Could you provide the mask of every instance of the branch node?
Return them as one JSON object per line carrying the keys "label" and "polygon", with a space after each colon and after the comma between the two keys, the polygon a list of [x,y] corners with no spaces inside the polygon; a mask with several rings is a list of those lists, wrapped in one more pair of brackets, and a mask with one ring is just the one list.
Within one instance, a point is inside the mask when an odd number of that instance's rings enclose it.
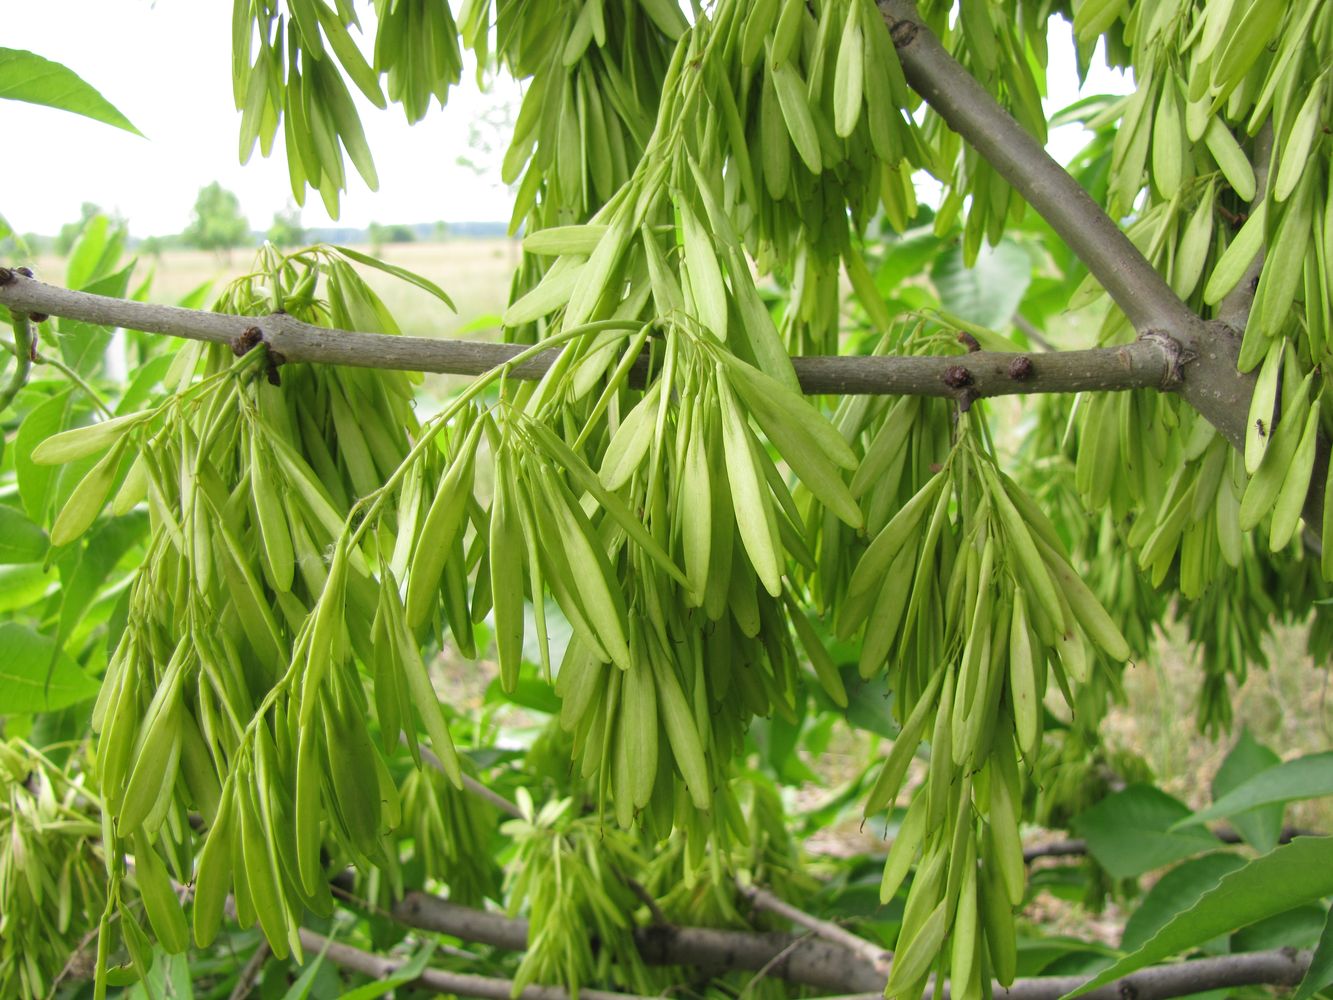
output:
{"label": "branch node", "polygon": [[900,49],[910,44],[916,37],[919,27],[915,22],[906,18],[892,22],[890,29],[890,34],[895,47]]}
{"label": "branch node", "polygon": [[1008,366],[1007,374],[1010,379],[1016,381],[1023,381],[1028,379],[1034,374],[1034,366],[1031,358],[1026,355],[1022,355],[1013,359]]}
{"label": "branch node", "polygon": [[967,367],[960,365],[951,365],[945,369],[942,379],[947,386],[954,389],[963,389],[971,385],[973,381],[973,375]]}
{"label": "branch node", "polygon": [[[34,272],[28,266],[18,266],[12,269],[3,269],[6,273],[0,280],[0,285],[11,283],[15,274],[21,275],[28,278],[34,278]],[[27,312],[27,318],[34,323],[43,323],[49,319],[49,313]]]}
{"label": "branch node", "polygon": [[231,346],[232,351],[237,357],[241,357],[264,341],[263,331],[258,327],[252,326],[247,328],[232,341]]}
{"label": "branch node", "polygon": [[1170,391],[1184,382],[1184,366],[1197,359],[1199,354],[1183,347],[1179,341],[1163,331],[1150,329],[1141,334],[1140,340],[1154,343],[1165,353],[1167,362],[1160,385],[1161,390]]}
{"label": "branch node", "polygon": [[14,271],[7,267],[0,266],[0,285],[6,285],[11,283],[14,279]]}

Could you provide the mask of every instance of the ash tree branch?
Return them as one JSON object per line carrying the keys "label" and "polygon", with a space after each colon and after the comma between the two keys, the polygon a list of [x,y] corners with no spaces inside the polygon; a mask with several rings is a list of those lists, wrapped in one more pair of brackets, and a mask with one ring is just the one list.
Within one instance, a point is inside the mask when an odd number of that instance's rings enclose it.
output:
{"label": "ash tree branch", "polygon": [[[1051,841],[1042,844],[1025,847],[1023,853],[1024,861],[1030,863],[1041,858],[1082,856],[1088,853],[1087,840],[1071,838]],[[1322,832],[1291,826],[1282,828],[1277,842],[1284,845],[1299,836],[1325,836]],[[1210,831],[1223,844],[1244,844],[1244,838],[1235,830],[1227,827],[1223,827]]]}
{"label": "ash tree branch", "polygon": [[[1148,968],[1121,978],[1085,995],[1090,1000],[1165,1000],[1213,990],[1259,985],[1291,987],[1300,982],[1310,962],[1311,952],[1285,948],[1276,950],[1228,955]],[[994,983],[992,989],[994,1000],[1056,1000],[1086,982],[1086,976],[1060,976],[1016,980],[1007,988]],[[933,990],[926,990],[924,1000],[950,1000],[947,983],[937,996]],[[882,1000],[882,993],[860,995],[854,1000]]]}
{"label": "ash tree branch", "polygon": [[1240,345],[1233,330],[1219,322],[1208,323],[1192,312],[1113,221],[1066,171],[1007,113],[968,71],[950,55],[920,19],[912,0],[878,0],[879,9],[893,38],[907,81],[951,128],[979,152],[1052,227],[1098,279],[1141,336],[1152,332],[1176,340],[1186,360],[1177,391],[1236,447],[1243,445],[1246,418],[1254,379],[1235,370]]}
{"label": "ash tree branch", "polygon": [[[767,969],[768,973],[799,984],[840,992],[882,991],[887,975],[862,956],[839,944],[787,933],[659,925],[637,928],[634,936],[642,959],[649,965],[689,965],[716,972]],[[458,905],[423,892],[410,892],[392,909],[394,919],[409,926],[516,952],[527,949],[528,921]]]}
{"label": "ash tree branch", "polygon": [[[886,975],[870,961],[863,947],[852,950],[841,945],[790,934],[731,931],[702,928],[655,927],[635,932],[641,955],[648,964],[689,965],[718,971],[763,970],[793,982],[853,995],[859,1000],[880,1000]],[[1088,995],[1094,1000],[1164,1000],[1210,990],[1247,985],[1293,986],[1302,980],[1312,953],[1289,948],[1208,958],[1140,970]],[[453,904],[421,892],[410,892],[393,910],[393,918],[410,926],[512,951],[522,951],[527,945],[527,922]],[[993,984],[996,1000],[1055,1000],[1086,982],[1086,977],[1034,977],[1015,981],[1009,988]],[[947,983],[937,1000],[949,1000]],[[465,996],[488,996],[492,994],[456,991]]]}
{"label": "ash tree branch", "polygon": [[[315,953],[323,951],[326,960],[376,979],[387,979],[394,974],[407,962],[370,953],[346,944],[332,941],[312,931],[302,928],[299,933],[303,948]],[[439,993],[492,1000],[512,1000],[513,980],[427,968],[413,985]],[[571,1000],[570,994],[560,987],[533,985],[524,988],[517,996],[518,1000]],[[584,988],[580,988],[577,995],[584,1000],[649,1000],[637,995]]]}
{"label": "ash tree branch", "polygon": [[[510,362],[526,346],[470,342],[336,330],[306,324],[286,314],[247,317],[123,300],[65,289],[29,278],[9,269],[0,269],[0,303],[18,311],[37,311],[91,323],[229,345],[261,341],[284,362],[305,362],[478,376]],[[964,356],[797,357],[792,360],[802,387],[809,394],[868,395],[914,395],[956,398],[961,402],[1001,395],[1168,388],[1175,383],[1182,356],[1171,341],[1159,338],[1111,348],[1041,354],[978,351]],[[553,350],[514,367],[510,378],[539,380],[558,356]],[[642,381],[648,368],[646,356],[630,374]]]}
{"label": "ash tree branch", "polygon": [[[512,818],[522,818],[522,813],[517,805],[469,775],[463,773],[462,780],[464,790]],[[423,761],[433,769],[443,774],[448,773],[440,759],[427,747],[418,747]],[[407,739],[405,735],[399,740],[402,745],[407,745]]]}
{"label": "ash tree branch", "polygon": [[1168,330],[1192,314],[1118,226],[1059,163],[1025,130],[943,46],[921,21],[912,0],[878,0],[880,8],[895,43],[907,81],[931,107],[1032,205],[1094,274],[1137,330]]}

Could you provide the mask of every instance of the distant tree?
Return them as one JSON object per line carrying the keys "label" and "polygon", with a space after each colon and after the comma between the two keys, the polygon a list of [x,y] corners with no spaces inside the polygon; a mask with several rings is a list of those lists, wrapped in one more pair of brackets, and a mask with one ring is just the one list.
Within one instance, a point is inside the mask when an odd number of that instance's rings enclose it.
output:
{"label": "distant tree", "polygon": [[138,249],[141,254],[156,257],[160,257],[163,252],[178,247],[181,242],[180,237],[172,235],[161,236],[155,235],[144,238],[138,245]]}
{"label": "distant tree", "polygon": [[438,220],[433,224],[432,231],[432,240],[435,242],[444,242],[449,238],[450,232],[448,223],[443,220]]}
{"label": "distant tree", "polygon": [[398,224],[386,225],[375,222],[371,222],[368,227],[368,239],[376,254],[386,244],[415,242],[417,238],[415,231],[409,226],[405,224]]}
{"label": "distant tree", "polygon": [[277,246],[286,248],[301,245],[307,241],[306,229],[301,224],[299,207],[289,202],[286,208],[274,214],[273,221],[266,234],[266,239]]}
{"label": "distant tree", "polygon": [[248,221],[241,213],[239,200],[235,194],[225,189],[216,181],[200,190],[192,214],[192,219],[180,238],[185,245],[218,251],[225,251],[250,243],[250,234]]}
{"label": "distant tree", "polygon": [[[80,219],[63,225],[54,240],[54,251],[61,256],[67,255],[90,220],[100,214],[106,214],[99,205],[89,202],[82,202],[80,210]],[[112,229],[127,230],[127,222],[119,216],[111,215]]]}

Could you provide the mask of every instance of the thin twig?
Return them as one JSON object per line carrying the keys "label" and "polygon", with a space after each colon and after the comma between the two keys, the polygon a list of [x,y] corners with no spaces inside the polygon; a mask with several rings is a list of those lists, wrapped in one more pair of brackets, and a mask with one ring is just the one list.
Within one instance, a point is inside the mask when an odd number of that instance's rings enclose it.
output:
{"label": "thin twig", "polygon": [[837,924],[813,916],[786,902],[767,890],[759,887],[737,884],[742,896],[756,908],[784,918],[804,927],[825,940],[843,947],[862,958],[887,977],[893,954],[871,942],[852,933]]}
{"label": "thin twig", "polygon": [[1011,321],[1013,326],[1021,332],[1035,346],[1046,352],[1054,352],[1058,350],[1050,340],[1030,321],[1020,313],[1016,312]]}
{"label": "thin twig", "polygon": [[31,346],[33,342],[31,323],[26,313],[12,311],[12,324],[15,336],[15,344],[14,351],[16,363],[8,385],[0,390],[0,412],[6,408],[26,383],[31,367]]}
{"label": "thin twig", "polygon": [[778,953],[752,976],[740,993],[741,997],[747,996],[757,984],[765,978],[771,970],[775,968],[795,950],[802,942],[815,934],[814,930],[807,930],[804,934],[800,935],[789,945]]}
{"label": "thin twig", "polygon": [[[1079,856],[1088,853],[1088,846],[1085,840],[1076,838],[1052,840],[1046,843],[1025,848],[1023,854],[1025,862],[1030,863],[1038,859],[1048,857],[1064,857]],[[1282,828],[1278,840],[1279,845],[1288,843],[1294,838],[1300,836],[1326,836],[1319,832],[1290,826]],[[1239,832],[1226,827],[1211,831],[1218,840],[1225,844],[1240,844],[1245,841]]]}
{"label": "thin twig", "polygon": [[649,911],[654,925],[663,926],[669,925],[670,922],[656,900],[640,882],[613,866],[616,875],[646,907]]}
{"label": "thin twig", "polygon": [[72,368],[59,359],[33,352],[33,363],[49,365],[57,369],[87,395],[97,409],[107,418],[114,417],[114,413],[92,386]]}
{"label": "thin twig", "polygon": [[253,954],[239,974],[235,985],[229,996],[229,1000],[242,1000],[249,995],[263,967],[271,952],[267,942],[261,938]]}
{"label": "thin twig", "polygon": [[[522,818],[522,814],[517,805],[470,776],[463,773],[462,780],[464,790],[488,803],[500,811],[514,818]],[[441,773],[448,773],[441,761],[428,748],[420,747],[421,758],[430,766]],[[407,743],[404,736],[402,742]]]}

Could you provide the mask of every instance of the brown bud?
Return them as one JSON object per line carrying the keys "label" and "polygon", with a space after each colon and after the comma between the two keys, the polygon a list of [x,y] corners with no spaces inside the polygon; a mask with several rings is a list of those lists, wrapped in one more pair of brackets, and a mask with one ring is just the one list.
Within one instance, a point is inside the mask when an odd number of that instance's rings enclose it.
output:
{"label": "brown bud", "polygon": [[972,384],[973,378],[971,373],[966,367],[959,365],[953,365],[945,369],[943,376],[944,383],[951,388],[962,389]]}
{"label": "brown bud", "polygon": [[1032,376],[1034,368],[1032,361],[1027,355],[1020,355],[1012,360],[1008,367],[1008,377],[1013,380],[1018,381],[1026,380]]}
{"label": "brown bud", "polygon": [[270,384],[276,386],[281,385],[281,378],[279,368],[285,361],[283,355],[269,347],[267,357],[267,361],[265,370],[267,379]]}
{"label": "brown bud", "polygon": [[34,272],[29,268],[25,266],[19,266],[14,269],[17,273],[29,278],[34,278]]}
{"label": "brown bud", "polygon": [[257,327],[251,326],[246,329],[237,337],[233,341],[231,347],[237,357],[243,356],[263,341],[262,331]]}
{"label": "brown bud", "polygon": [[975,337],[967,331],[959,331],[957,334],[957,339],[960,344],[964,345],[969,353],[979,351],[981,346]]}

